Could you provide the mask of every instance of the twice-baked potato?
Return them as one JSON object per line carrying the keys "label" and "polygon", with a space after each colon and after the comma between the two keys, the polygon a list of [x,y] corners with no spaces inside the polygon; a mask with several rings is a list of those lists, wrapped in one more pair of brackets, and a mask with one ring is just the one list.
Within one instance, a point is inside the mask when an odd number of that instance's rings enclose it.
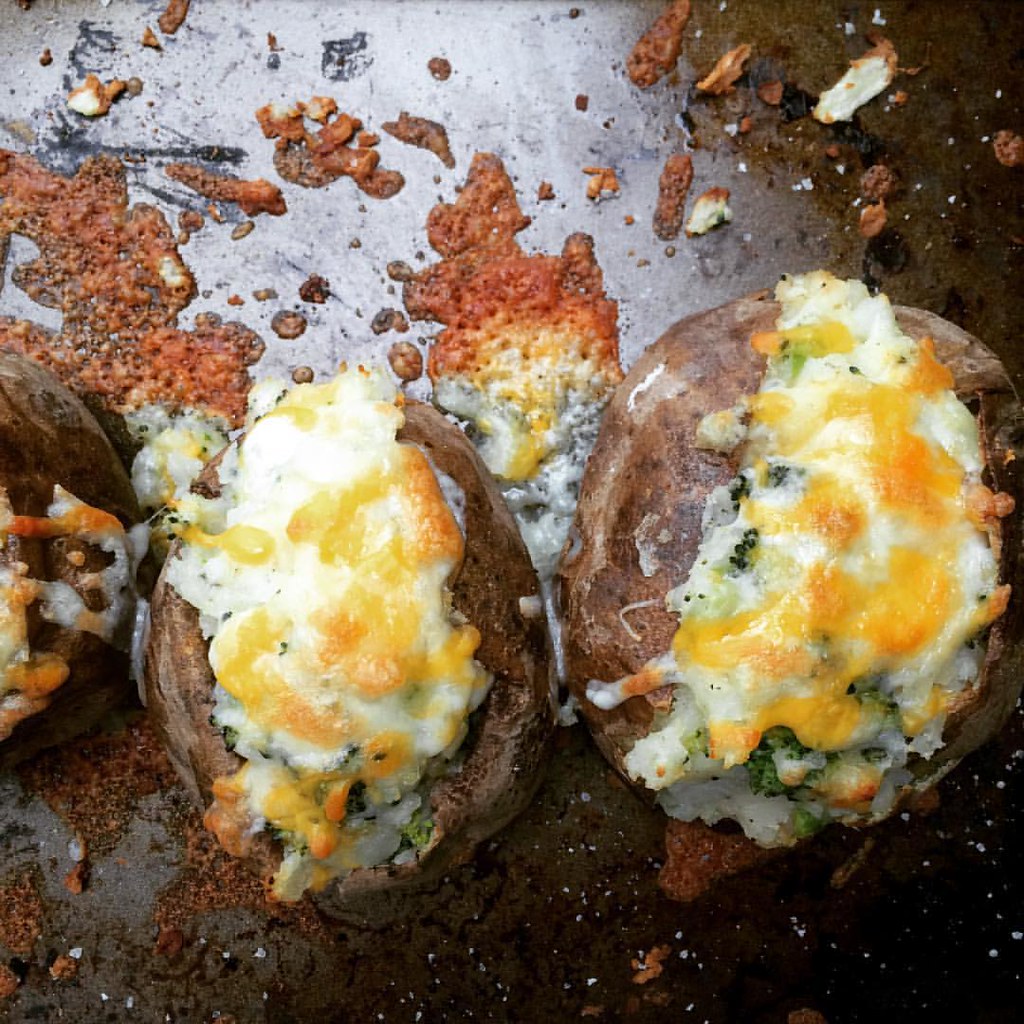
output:
{"label": "twice-baked potato", "polygon": [[418,403],[405,404],[382,373],[358,369],[320,385],[257,385],[243,438],[211,462],[177,512],[177,536],[153,595],[145,678],[150,712],[178,770],[222,845],[261,873],[279,899],[293,900],[309,889],[326,912],[341,911],[364,892],[430,884],[521,811],[536,789],[554,725],[549,647],[536,575],[510,514],[468,439],[436,411]]}
{"label": "twice-baked potato", "polygon": [[930,785],[1001,727],[1020,693],[1022,605],[1019,518],[1010,514],[1019,495],[1020,406],[1003,367],[982,343],[939,317],[870,296],[864,286],[820,272],[782,280],[775,295],[753,295],[679,322],[643,354],[611,401],[584,480],[573,536],[560,569],[564,646],[570,686],[602,751],[625,778],[681,821],[734,819],[762,847],[788,846],[835,820],[858,826],[888,815],[907,794]]}
{"label": "twice-baked potato", "polygon": [[100,427],[82,403],[48,372],[22,356],[0,351],[0,769],[90,727],[123,698],[129,683],[129,653],[135,614],[134,569],[145,541],[129,532],[140,517],[135,495],[125,470]]}

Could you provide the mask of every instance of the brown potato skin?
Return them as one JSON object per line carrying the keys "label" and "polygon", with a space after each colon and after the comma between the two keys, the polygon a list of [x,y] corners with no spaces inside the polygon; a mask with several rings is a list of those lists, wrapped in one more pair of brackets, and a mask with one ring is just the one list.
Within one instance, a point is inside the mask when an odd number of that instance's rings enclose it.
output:
{"label": "brown potato skin", "polygon": [[[439,470],[451,476],[466,494],[464,563],[450,582],[454,607],[479,629],[482,641],[475,658],[496,676],[492,689],[472,720],[462,771],[437,782],[431,795],[435,826],[431,841],[415,862],[354,871],[314,898],[327,914],[342,914],[358,906],[363,898],[435,885],[449,868],[469,858],[477,844],[503,827],[526,806],[539,784],[553,735],[555,718],[549,642],[542,616],[527,620],[519,609],[520,596],[539,596],[540,590],[526,548],[494,482],[464,434],[429,406],[409,401],[405,408],[406,423],[398,438],[421,447]],[[147,701],[153,721],[194,801],[204,809],[211,801],[214,778],[235,773],[244,762],[225,748],[220,731],[210,724],[214,680],[195,609],[177,594],[161,575],[154,592],[145,674]],[[248,861],[261,876],[268,878],[280,863],[281,849],[264,834],[257,837]],[[194,485],[216,493],[216,459]],[[168,561],[176,556],[177,544],[173,545]]]}
{"label": "brown potato skin", "polygon": [[[88,409],[52,375],[31,361],[12,353],[0,352],[0,485],[6,488],[14,514],[43,516],[53,497],[54,484],[59,484],[86,503],[114,514],[126,526],[139,522],[140,514],[131,482],[109,441]],[[69,663],[70,675],[47,706],[19,723],[6,740],[0,742],[0,771],[40,750],[59,743],[95,724],[124,697],[129,687],[128,657],[96,636],[43,621],[34,604],[28,608],[30,642],[33,652],[53,652]],[[27,539],[11,535],[0,551],[0,565],[20,560],[28,564],[30,578],[67,582],[84,593],[78,585],[84,574],[103,568],[107,558],[98,549],[75,538]],[[79,568],[70,564],[65,556],[74,549],[85,553],[85,564]]]}
{"label": "brown potato skin", "polygon": [[[584,478],[575,521],[578,543],[568,548],[560,570],[563,640],[569,685],[601,750],[628,783],[649,800],[654,795],[628,778],[622,760],[635,741],[649,731],[658,694],[632,698],[611,711],[601,711],[585,699],[589,679],[612,681],[635,672],[668,649],[679,619],[664,607],[665,593],[687,577],[701,539],[701,515],[708,492],[732,479],[737,469],[737,458],[695,448],[695,428],[704,415],[727,408],[759,386],[765,362],[748,344],[752,332],[773,329],[780,307],[763,291],[680,321],[643,353],[611,400]],[[972,698],[949,716],[944,736],[946,745],[929,761],[912,761],[922,787],[933,784],[961,758],[994,735],[1010,715],[1024,679],[1024,659],[1019,642],[1024,631],[1024,559],[1020,557],[1022,493],[1020,462],[1012,453],[1024,440],[1024,416],[1001,362],[982,342],[932,313],[896,306],[897,320],[914,338],[932,337],[939,357],[953,372],[957,394],[975,408],[986,464],[985,483],[1016,498],[1018,510],[1002,521],[1001,581],[1014,587],[1009,607],[990,629],[986,659]],[[627,621],[640,640],[631,638],[619,619],[621,607],[646,600],[654,603],[628,613]],[[656,571],[645,577],[639,563],[637,540],[654,556]],[[661,364],[665,367],[655,379],[648,376]]]}

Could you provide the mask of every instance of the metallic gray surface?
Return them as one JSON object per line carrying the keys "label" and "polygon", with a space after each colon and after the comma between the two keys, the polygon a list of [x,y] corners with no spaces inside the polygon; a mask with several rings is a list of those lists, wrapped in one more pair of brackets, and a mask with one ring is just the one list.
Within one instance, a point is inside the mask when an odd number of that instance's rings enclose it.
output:
{"label": "metallic gray surface", "polygon": [[[384,271],[389,260],[432,260],[423,225],[438,199],[451,200],[476,150],[501,154],[534,221],[520,239],[528,250],[557,251],[572,230],[592,233],[610,297],[618,298],[625,363],[680,316],[772,284],[779,274],[822,266],[857,277],[870,265],[895,300],[949,314],[994,347],[1021,381],[1019,290],[1022,174],[996,165],[987,138],[1002,127],[1021,129],[1020,55],[1024,18],[1018,4],[696,2],[677,76],[642,94],[623,76],[624,55],[662,3],[588,2],[573,19],[568,2],[207,2],[196,0],[184,26],[158,52],[138,45],[163,3],[37,0],[29,12],[0,0],[0,146],[35,154],[46,166],[70,174],[90,152],[146,157],[128,165],[132,202],[153,202],[170,218],[206,203],[162,175],[163,163],[213,156],[230,173],[279,181],[252,112],[264,103],[330,95],[374,131],[403,110],[446,124],[457,168],[382,135],[382,165],[403,171],[407,187],[388,202],[366,198],[347,178],[315,191],[281,183],[290,209],[284,218],[259,217],[246,239],[229,239],[242,214],[224,203],[225,225],[210,222],[181,251],[201,290],[180,323],[210,311],[249,324],[268,344],[256,375],[286,374],[300,364],[328,373],[341,361],[380,362],[397,335],[373,336],[368,323],[381,307],[402,305]],[[311,1020],[576,1019],[586,1006],[602,1006],[602,1020],[785,1020],[788,1010],[815,1005],[832,1021],[870,1019],[855,993],[882,977],[904,1012],[929,1009],[919,973],[901,983],[898,965],[882,966],[863,906],[902,907],[925,935],[932,860],[954,877],[1006,878],[1014,862],[1004,839],[1021,788],[1019,715],[1005,738],[948,791],[947,819],[887,825],[866,882],[839,893],[820,880],[860,846],[859,837],[839,840],[797,873],[733,885],[695,908],[666,904],[654,886],[661,824],[612,783],[582,734],[569,734],[536,806],[433,897],[412,903],[405,924],[352,923],[316,936],[242,907],[194,917],[177,958],[154,956],[153,901],[185,866],[180,791],[168,787],[141,799],[115,848],[90,853],[91,883],[76,897],[64,888],[74,830],[14,777],[0,778],[0,885],[31,869],[45,905],[42,935],[17,965],[25,983],[0,1008],[0,1020],[210,1020],[218,1011],[239,1021]],[[744,89],[721,99],[694,98],[687,88],[726,48],[751,41],[757,57],[784,62],[789,80],[816,94],[861,52],[877,6],[906,66],[932,59],[924,74],[893,83],[911,95],[904,109],[876,99],[860,120],[904,178],[902,194],[890,206],[906,257],[899,272],[876,269],[856,231],[859,163],[822,154],[832,135],[808,118],[786,124]],[[691,197],[714,185],[731,188],[734,223],[704,238],[660,244],[649,229],[661,164],[667,153],[691,146],[696,174]],[[1001,986],[1021,972],[1020,907],[1001,917],[992,904],[967,934],[993,1016],[1002,1021]],[[66,110],[64,97],[89,72],[143,79],[145,90],[91,123]],[[10,281],[10,272],[34,247],[15,238],[0,291],[0,311],[56,327],[55,313],[33,304]],[[596,204],[585,199],[584,165],[615,166],[623,193]],[[661,979],[634,986],[630,960],[659,942],[673,947]],[[268,322],[278,308],[302,308],[311,326],[296,342],[277,339]],[[312,272],[330,279],[333,295],[322,307],[299,303],[297,287]],[[75,982],[52,982],[46,965],[72,947],[83,950]],[[962,922],[967,909],[938,877],[935,917]],[[351,40],[355,53],[342,69],[324,62],[326,41]],[[452,79],[437,83],[425,67],[434,55],[452,60]],[[955,950],[932,966],[938,979],[956,976]],[[725,130],[749,111],[756,127],[746,138]],[[554,183],[555,202],[535,200],[542,179]],[[258,304],[252,291],[275,287],[280,300]],[[54,54],[49,68],[36,60],[45,47]],[[272,59],[267,32],[284,48]]]}

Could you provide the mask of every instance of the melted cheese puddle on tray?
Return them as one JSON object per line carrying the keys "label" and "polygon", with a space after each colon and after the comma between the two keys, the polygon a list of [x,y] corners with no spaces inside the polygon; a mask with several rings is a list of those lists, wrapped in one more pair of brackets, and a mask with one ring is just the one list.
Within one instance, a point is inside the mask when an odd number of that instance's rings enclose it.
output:
{"label": "melted cheese puddle on tray", "polygon": [[244,445],[229,448],[219,469],[223,492],[217,501],[191,496],[178,504],[186,523],[181,554],[168,564],[169,582],[199,612],[217,682],[214,722],[246,763],[234,777],[217,779],[207,822],[230,852],[243,853],[254,832],[267,828],[281,840],[286,853],[274,883],[276,895],[290,900],[358,867],[411,858],[430,836],[428,788],[450,766],[467,731],[468,716],[482,701],[492,680],[474,659],[480,634],[453,613],[446,581],[463,560],[463,533],[441,490],[457,491],[452,481],[437,474],[421,449],[395,440],[404,419],[395,391],[381,372],[345,371],[330,383],[283,389],[279,381],[254,388]]}
{"label": "melted cheese puddle on tray", "polygon": [[977,677],[984,653],[978,634],[1004,609],[1010,588],[998,586],[998,566],[976,508],[982,462],[975,420],[953,393],[951,373],[936,361],[928,338],[919,343],[901,332],[887,299],[821,272],[782,280],[775,294],[783,307],[777,330],[752,337],[753,348],[769,357],[765,380],[743,410],[714,414],[698,436],[736,436],[721,420],[732,416],[745,436],[738,478],[709,496],[701,546],[688,579],[666,596],[667,606],[680,615],[671,650],[633,678],[589,685],[588,697],[603,709],[666,684],[673,684],[672,706],[625,756],[629,774],[654,790],[667,813],[685,820],[735,818],[751,837],[766,845],[792,842],[835,818],[856,821],[883,815],[911,776],[905,766],[910,753],[928,758],[939,748],[947,709]]}

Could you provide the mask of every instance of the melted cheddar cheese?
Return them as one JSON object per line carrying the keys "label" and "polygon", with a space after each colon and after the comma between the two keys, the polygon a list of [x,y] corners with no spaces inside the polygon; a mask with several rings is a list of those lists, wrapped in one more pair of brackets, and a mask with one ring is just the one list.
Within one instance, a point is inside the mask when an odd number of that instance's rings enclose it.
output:
{"label": "melted cheddar cheese", "polygon": [[255,388],[243,446],[230,446],[219,468],[222,493],[216,500],[191,495],[178,502],[183,525],[181,554],[168,565],[169,583],[199,610],[216,681],[214,721],[246,764],[234,777],[218,779],[207,823],[228,850],[243,852],[254,833],[266,828],[281,840],[286,854],[273,884],[278,897],[292,899],[354,869],[412,856],[429,834],[429,788],[438,775],[451,768],[473,712],[492,681],[474,658],[481,636],[453,612],[447,582],[463,558],[463,534],[445,496],[455,485],[436,472],[423,450],[395,439],[403,421],[400,400],[382,373],[345,370],[330,383],[284,389],[272,381]]}
{"label": "melted cheddar cheese", "polygon": [[769,359],[761,390],[748,399],[739,478],[710,496],[701,547],[688,579],[666,595],[680,622],[670,650],[636,676],[611,684],[591,683],[588,696],[601,708],[669,683],[675,688],[671,707],[625,757],[630,775],[655,790],[668,813],[684,819],[734,817],[752,837],[767,845],[790,842],[832,819],[865,820],[883,815],[911,776],[905,767],[910,754],[929,757],[939,748],[947,708],[976,680],[984,650],[977,637],[1006,605],[989,539],[971,506],[980,487],[982,461],[974,418],[952,392],[952,376],[935,358],[930,340],[916,341],[901,332],[885,296],[870,297],[862,285],[817,273],[783,280],[776,292],[783,309],[776,331],[753,335],[752,346]]}
{"label": "melted cheddar cheese", "polygon": [[[128,650],[136,602],[135,569],[146,548],[145,528],[126,531],[118,519],[106,511],[83,503],[57,484],[45,516],[14,515],[6,489],[0,487],[0,691],[0,742],[7,738],[20,722],[48,706],[54,694],[70,676],[71,666],[57,653],[32,650],[27,609],[35,604],[42,619],[69,630],[93,633],[118,650]],[[79,586],[102,594],[102,609],[89,608],[80,592],[63,580],[38,580],[28,577],[28,564],[11,559],[6,550],[10,536],[42,542],[69,537],[95,546],[110,556],[108,565],[99,571],[81,575]],[[74,546],[65,555],[73,565],[84,565],[84,552]]]}
{"label": "melted cheddar cheese", "polygon": [[441,376],[434,381],[434,398],[440,407],[467,421],[482,458],[497,479],[519,525],[542,582],[549,584],[570,526],[585,461],[594,442],[603,409],[622,374],[616,362],[573,326],[521,318],[490,326],[475,339],[473,367]]}

